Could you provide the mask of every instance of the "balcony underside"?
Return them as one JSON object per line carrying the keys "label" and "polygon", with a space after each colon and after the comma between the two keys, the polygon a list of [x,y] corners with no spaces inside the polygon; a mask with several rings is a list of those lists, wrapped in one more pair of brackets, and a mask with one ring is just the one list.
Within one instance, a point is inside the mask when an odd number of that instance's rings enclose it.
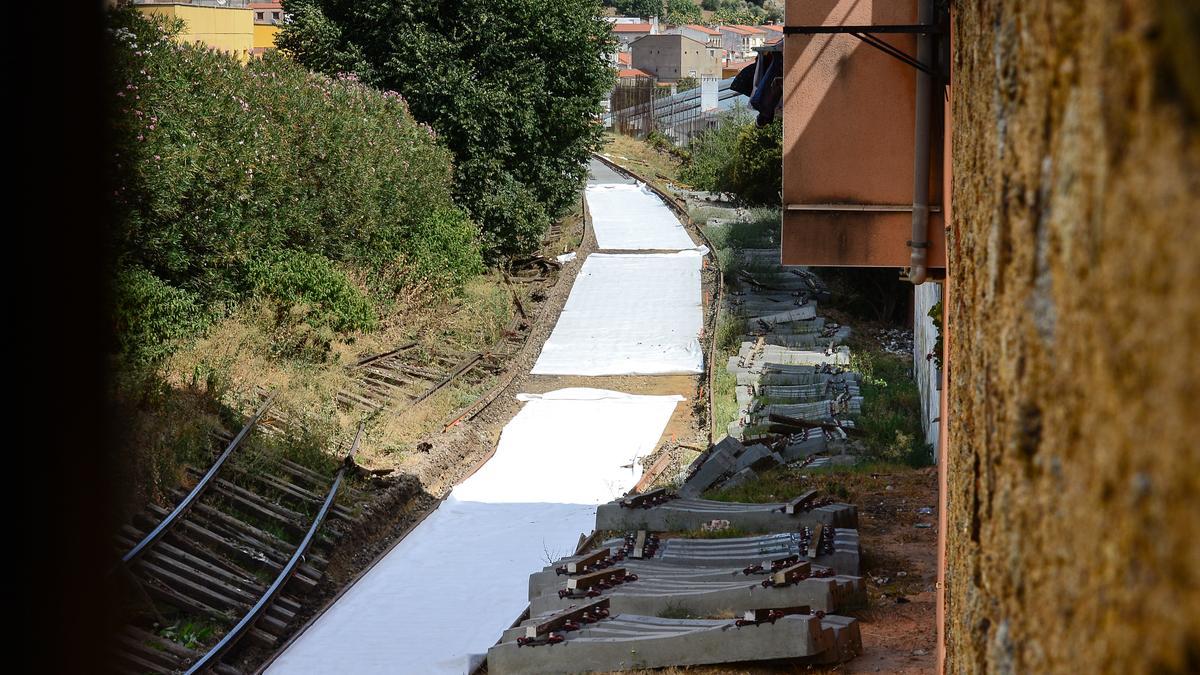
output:
{"label": "balcony underside", "polygon": [[[782,263],[787,265],[859,267],[909,267],[910,251],[907,243],[911,238],[911,212],[905,207],[865,207],[891,209],[886,211],[865,211],[846,206],[832,208],[790,206],[784,209],[782,228]],[[931,213],[928,231],[930,241],[928,267],[932,270],[945,268],[945,237],[943,219],[941,213]]]}

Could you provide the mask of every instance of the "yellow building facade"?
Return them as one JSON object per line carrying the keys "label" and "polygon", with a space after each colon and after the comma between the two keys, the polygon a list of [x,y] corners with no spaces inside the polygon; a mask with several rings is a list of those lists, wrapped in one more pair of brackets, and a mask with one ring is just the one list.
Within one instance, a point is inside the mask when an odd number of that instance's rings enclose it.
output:
{"label": "yellow building facade", "polygon": [[253,27],[254,31],[253,36],[253,48],[256,50],[271,49],[275,49],[275,39],[280,29],[279,25],[260,24],[256,23]]}
{"label": "yellow building facade", "polygon": [[[257,44],[258,28],[271,28],[277,30],[275,26],[255,26],[252,11],[248,6],[237,7],[175,3],[156,4],[136,4],[136,8],[145,14],[163,16],[182,19],[186,26],[177,39],[187,43],[200,42],[209,47],[221,51],[231,53],[243,61],[248,60],[252,50]],[[275,37],[271,34],[271,45]]]}

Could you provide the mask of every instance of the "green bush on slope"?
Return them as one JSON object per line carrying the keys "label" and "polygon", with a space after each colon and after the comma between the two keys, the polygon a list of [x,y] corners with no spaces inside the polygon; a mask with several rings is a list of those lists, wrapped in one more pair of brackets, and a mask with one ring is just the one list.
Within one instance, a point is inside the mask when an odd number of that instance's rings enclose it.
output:
{"label": "green bush on slope", "polygon": [[[304,304],[307,323],[337,332],[371,329],[375,321],[370,302],[386,302],[400,293],[431,303],[453,294],[482,269],[478,229],[453,201],[453,158],[430,127],[414,121],[402,96],[369,88],[350,75],[337,78],[312,73],[280,56],[271,54],[244,65],[232,57],[170,39],[179,26],[144,17],[131,9],[111,12],[109,31],[112,55],[114,202],[118,218],[113,243],[116,312],[113,326],[122,352],[139,360],[153,360],[170,353],[172,344],[198,333],[211,319],[256,296],[275,300],[284,305]],[[365,290],[352,283],[348,273],[367,282]]]}

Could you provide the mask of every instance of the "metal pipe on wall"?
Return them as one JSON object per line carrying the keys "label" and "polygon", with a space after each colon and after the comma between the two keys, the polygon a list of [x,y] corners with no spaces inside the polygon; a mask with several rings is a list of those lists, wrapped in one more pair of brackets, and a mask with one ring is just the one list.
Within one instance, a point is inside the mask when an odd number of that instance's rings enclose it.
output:
{"label": "metal pipe on wall", "polygon": [[[915,286],[924,283],[927,278],[929,203],[931,112],[932,77],[928,72],[919,69],[916,74],[915,126],[914,141],[914,187],[912,217],[912,232],[909,244],[911,251],[908,278]],[[928,33],[920,33],[917,37],[917,60],[922,64],[932,68],[933,62],[933,36]],[[918,24],[929,26],[934,21],[934,0],[918,0]]]}

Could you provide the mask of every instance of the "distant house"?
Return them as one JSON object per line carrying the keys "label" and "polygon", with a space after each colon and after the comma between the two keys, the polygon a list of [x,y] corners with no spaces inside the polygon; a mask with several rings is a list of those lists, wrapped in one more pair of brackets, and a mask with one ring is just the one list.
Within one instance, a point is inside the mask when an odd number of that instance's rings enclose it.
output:
{"label": "distant house", "polygon": [[184,21],[184,29],[174,38],[179,42],[188,44],[199,43],[218,51],[233,55],[243,61],[249,60],[254,44],[254,28],[252,11],[247,0],[194,0],[190,2],[166,2],[162,0],[133,0],[133,6],[140,12],[147,15],[163,16]]}
{"label": "distant house", "polygon": [[722,34],[718,30],[701,25],[695,24],[687,24],[672,27],[665,32],[680,34],[710,46],[715,47],[723,47],[723,41]]}
{"label": "distant house", "polygon": [[723,25],[718,28],[723,38],[723,45],[730,58],[751,58],[754,54],[753,49],[765,45],[767,32],[758,26],[732,25]]}
{"label": "distant house", "polygon": [[645,35],[630,44],[632,55],[632,67],[652,74],[661,82],[673,83],[683,78],[719,77],[721,73],[720,49],[680,34]]}
{"label": "distant house", "polygon": [[251,52],[254,55],[259,55],[267,50],[275,48],[275,39],[284,20],[284,15],[281,1],[273,2],[249,2],[254,18],[254,47]]}
{"label": "distant house", "polygon": [[768,44],[783,37],[783,25],[763,25],[758,27],[764,31],[765,40]]}
{"label": "distant house", "polygon": [[614,35],[617,39],[619,44],[619,48],[623,50],[628,49],[629,45],[634,41],[645,36],[648,36],[654,33],[654,25],[650,23],[615,23],[612,28]]}

